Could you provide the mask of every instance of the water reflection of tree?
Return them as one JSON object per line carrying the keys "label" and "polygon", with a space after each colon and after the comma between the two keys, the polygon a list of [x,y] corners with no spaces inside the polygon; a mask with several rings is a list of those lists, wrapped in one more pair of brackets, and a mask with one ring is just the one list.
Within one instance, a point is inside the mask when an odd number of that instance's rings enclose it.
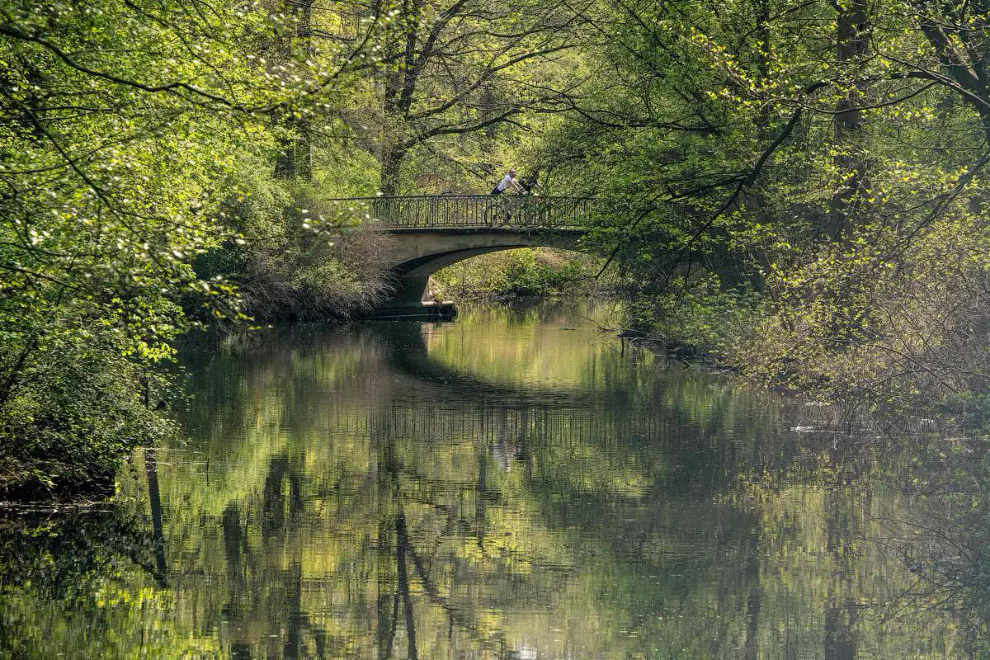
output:
{"label": "water reflection of tree", "polygon": [[[284,657],[307,650],[336,657],[428,657],[466,647],[504,657],[542,625],[540,636],[525,642],[546,649],[593,648],[610,653],[644,653],[659,639],[699,657],[763,657],[774,648],[828,648],[830,657],[872,652],[885,632],[875,624],[877,600],[855,575],[888,569],[864,539],[873,533],[859,511],[881,506],[838,488],[817,487],[823,475],[793,470],[818,449],[812,440],[781,432],[780,412],[765,400],[698,374],[661,375],[629,368],[628,357],[595,349],[578,379],[564,392],[486,381],[476,373],[457,375],[455,352],[433,369],[419,331],[360,330],[328,340],[287,341],[227,370],[223,395],[239,400],[242,419],[220,418],[204,436],[213,462],[208,476],[176,466],[164,485],[170,542],[183,564],[206,572],[209,591],[190,569],[171,578],[178,590],[198,594],[199,635],[211,635],[223,619],[230,621],[232,650],[262,652],[269,634],[284,634],[269,654]],[[548,629],[566,623],[566,612],[583,619],[556,648]],[[211,528],[222,528],[222,546],[212,543]]]}
{"label": "water reflection of tree", "polygon": [[56,657],[102,658],[133,657],[185,657],[216,652],[216,646],[208,640],[192,640],[171,625],[175,620],[170,595],[163,587],[159,558],[161,547],[148,531],[151,521],[124,503],[117,505],[63,514],[14,512],[0,521],[0,657],[45,659]]}
{"label": "water reflection of tree", "polygon": [[[491,641],[486,639],[472,611],[461,607],[442,594],[430,569],[434,561],[427,561],[410,534],[405,508],[406,503],[423,499],[403,494],[403,474],[415,481],[422,476],[413,467],[402,464],[397,455],[395,434],[386,433],[377,437],[378,457],[377,469],[378,479],[379,530],[378,543],[378,658],[393,658],[396,633],[400,619],[400,603],[406,641],[408,658],[418,658],[420,654],[417,646],[414,600],[410,587],[410,568],[425,598],[424,606],[436,608],[446,617],[448,629],[465,632],[478,649],[491,648]],[[486,485],[486,462],[483,457],[479,462],[478,479],[473,520],[450,506],[434,501],[427,502],[442,520],[439,526],[442,538],[458,530],[466,531],[465,538],[473,537],[483,552],[485,537],[485,503],[490,497]],[[437,548],[444,540],[439,537],[431,544]],[[482,447],[481,457],[487,456],[488,447]],[[394,564],[389,565],[389,560],[394,558]]]}
{"label": "water reflection of tree", "polygon": [[990,483],[990,455],[984,438],[959,436],[950,441],[929,433],[902,443],[901,451],[907,458],[887,470],[895,473],[900,482],[911,484],[909,492],[919,505],[903,516],[884,519],[888,548],[899,556],[915,578],[911,588],[905,591],[897,605],[902,609],[917,608],[936,616],[951,615],[962,632],[959,652],[967,657],[990,657],[990,500],[985,495],[986,484]]}
{"label": "water reflection of tree", "polygon": [[[235,633],[246,631],[253,620],[264,619],[272,629],[285,629],[280,655],[269,637],[268,657],[300,658],[310,641],[318,657],[326,657],[327,649],[326,633],[321,626],[311,621],[303,606],[303,546],[295,531],[305,521],[301,479],[297,462],[290,460],[288,453],[284,452],[273,457],[268,465],[261,497],[260,514],[261,547],[255,550],[250,547],[239,509],[233,502],[223,511],[222,522],[224,552],[227,564],[228,600],[223,607],[223,614],[230,622],[235,632],[231,642],[231,655],[236,658],[252,658],[252,638]],[[258,593],[264,593],[266,597],[259,602]]]}
{"label": "water reflection of tree", "polygon": [[837,570],[837,579],[830,582],[825,614],[824,626],[825,636],[824,645],[826,658],[838,660],[851,660],[857,657],[857,632],[858,604],[850,579],[856,574],[857,550],[853,540],[862,537],[862,530],[858,528],[856,516],[831,492],[827,492],[825,502],[826,551]]}

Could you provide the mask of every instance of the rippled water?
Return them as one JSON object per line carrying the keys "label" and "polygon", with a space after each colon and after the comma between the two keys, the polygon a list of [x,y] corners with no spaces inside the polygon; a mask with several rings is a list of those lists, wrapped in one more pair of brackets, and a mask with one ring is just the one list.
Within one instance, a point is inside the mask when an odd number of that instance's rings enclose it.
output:
{"label": "rippled water", "polygon": [[[799,405],[624,344],[599,326],[609,319],[607,306],[546,306],[467,309],[453,324],[369,323],[342,328],[299,326],[256,333],[219,349],[185,353],[193,399],[182,420],[187,444],[138,453],[120,476],[116,504],[72,517],[23,516],[8,526],[2,547],[0,652],[13,657],[53,657],[416,658],[969,658],[976,644],[942,596],[919,587],[917,524],[933,506],[877,467],[877,458],[816,430],[827,410]],[[905,460],[894,452],[881,461]]]}

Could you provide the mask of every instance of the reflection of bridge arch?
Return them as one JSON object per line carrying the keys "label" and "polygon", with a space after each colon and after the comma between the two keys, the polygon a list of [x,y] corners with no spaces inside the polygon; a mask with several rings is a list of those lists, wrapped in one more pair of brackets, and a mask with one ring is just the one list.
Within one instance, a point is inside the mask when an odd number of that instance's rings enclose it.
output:
{"label": "reflection of bridge arch", "polygon": [[[664,445],[675,472],[664,476],[668,484],[686,493],[702,486],[715,492],[728,486],[734,475],[713,469],[712,456],[733,454],[740,449],[733,436],[757,447],[780,447],[780,441],[754,411],[760,404],[746,393],[730,386],[697,388],[679,375],[670,380],[655,373],[650,388],[638,379],[609,379],[607,385],[588,387],[536,387],[493,382],[459,370],[431,356],[419,323],[390,323],[362,327],[362,331],[378,335],[384,363],[416,385],[403,388],[404,395],[368,416],[368,430],[377,436],[383,433],[409,438],[474,437],[489,446],[503,438],[541,437],[539,444],[547,445],[551,438],[568,444],[573,438],[593,438],[599,443],[628,442],[630,447]],[[750,461],[793,460],[794,446],[788,438],[787,450],[770,457],[759,451],[744,450]],[[694,403],[700,395],[708,399],[701,417]],[[616,363],[628,365],[628,357],[615,355]]]}
{"label": "reflection of bridge arch", "polygon": [[396,281],[395,293],[382,311],[388,314],[421,314],[432,308],[423,304],[429,277],[441,268],[471,257],[491,252],[527,247],[550,247],[584,252],[580,240],[598,209],[597,199],[566,197],[525,197],[481,195],[413,195],[335,200],[349,205],[352,211],[365,209],[375,228],[391,235],[395,248],[388,258],[388,266]]}
{"label": "reflection of bridge arch", "polygon": [[385,349],[385,357],[389,365],[397,371],[417,381],[443,389],[445,398],[455,397],[461,399],[513,408],[527,409],[537,406],[550,406],[569,409],[582,408],[591,405],[609,405],[626,401],[636,394],[630,389],[616,387],[614,382],[610,388],[552,387],[517,386],[495,382],[455,369],[430,356],[420,324],[408,323],[382,325],[375,329],[383,335],[382,345]]}

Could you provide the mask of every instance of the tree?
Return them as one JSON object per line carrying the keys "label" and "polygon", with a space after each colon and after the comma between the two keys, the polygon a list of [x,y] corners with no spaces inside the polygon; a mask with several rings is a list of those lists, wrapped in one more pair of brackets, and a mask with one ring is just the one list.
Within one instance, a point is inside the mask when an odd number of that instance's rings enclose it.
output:
{"label": "tree", "polygon": [[855,82],[856,75],[861,71],[869,50],[869,34],[868,7],[865,0],[852,0],[836,2],[837,17],[836,37],[837,67],[844,78],[849,79],[848,90],[837,102],[834,122],[836,150],[835,164],[843,180],[839,189],[832,199],[827,233],[834,241],[856,224],[857,206],[865,205],[868,194],[868,181],[866,157],[863,146],[863,112],[860,108],[866,100],[860,92],[861,83]]}
{"label": "tree", "polygon": [[[105,477],[124,448],[135,441],[150,441],[168,430],[155,408],[153,364],[172,355],[171,341],[189,324],[182,306],[201,307],[200,318],[242,317],[233,289],[220,278],[200,279],[191,267],[192,259],[233,236],[222,219],[221,203],[237,188],[240,171],[271,155],[274,143],[265,118],[291,109],[299,114],[340,81],[341,67],[307,65],[310,75],[288,77],[259,66],[255,46],[265,40],[272,21],[260,7],[231,3],[96,1],[83,4],[41,1],[9,3],[0,10],[0,154],[0,434],[6,471],[31,474],[14,466],[41,459],[66,471],[64,487],[86,483],[88,471]],[[51,488],[52,472],[37,471]]]}
{"label": "tree", "polygon": [[[623,3],[594,12],[588,23],[613,38],[591,49],[589,68],[598,72],[560,134],[546,156],[561,175],[594,183],[581,192],[609,198],[612,211],[602,216],[591,237],[610,257],[618,283],[640,302],[631,321],[673,343],[685,341],[710,349],[773,382],[785,373],[791,385],[856,397],[880,383],[899,400],[927,387],[948,394],[986,383],[985,371],[968,369],[937,346],[946,341],[982,364],[978,340],[965,330],[986,322],[974,301],[986,299],[984,246],[990,238],[981,223],[986,146],[987,15],[981,6],[968,3],[888,2],[755,2],[748,0],[710,7],[693,3]],[[733,330],[711,333],[712,316]]]}
{"label": "tree", "polygon": [[402,166],[411,150],[454,136],[467,136],[485,131],[490,138],[496,125],[519,125],[523,115],[561,111],[567,107],[566,94],[580,82],[577,76],[566,74],[561,63],[578,44],[580,18],[566,3],[531,0],[511,5],[483,0],[404,0],[394,5],[374,4],[374,13],[395,12],[395,17],[379,39],[384,62],[380,80],[382,116],[378,155],[381,171],[381,192],[394,195],[400,190]]}

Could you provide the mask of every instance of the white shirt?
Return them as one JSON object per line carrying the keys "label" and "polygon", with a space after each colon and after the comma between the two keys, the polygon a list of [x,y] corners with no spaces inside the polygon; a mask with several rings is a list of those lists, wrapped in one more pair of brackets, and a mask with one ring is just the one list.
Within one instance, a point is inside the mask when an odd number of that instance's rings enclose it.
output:
{"label": "white shirt", "polygon": [[513,177],[509,174],[506,174],[504,178],[500,182],[497,189],[501,192],[511,188],[512,186]]}

